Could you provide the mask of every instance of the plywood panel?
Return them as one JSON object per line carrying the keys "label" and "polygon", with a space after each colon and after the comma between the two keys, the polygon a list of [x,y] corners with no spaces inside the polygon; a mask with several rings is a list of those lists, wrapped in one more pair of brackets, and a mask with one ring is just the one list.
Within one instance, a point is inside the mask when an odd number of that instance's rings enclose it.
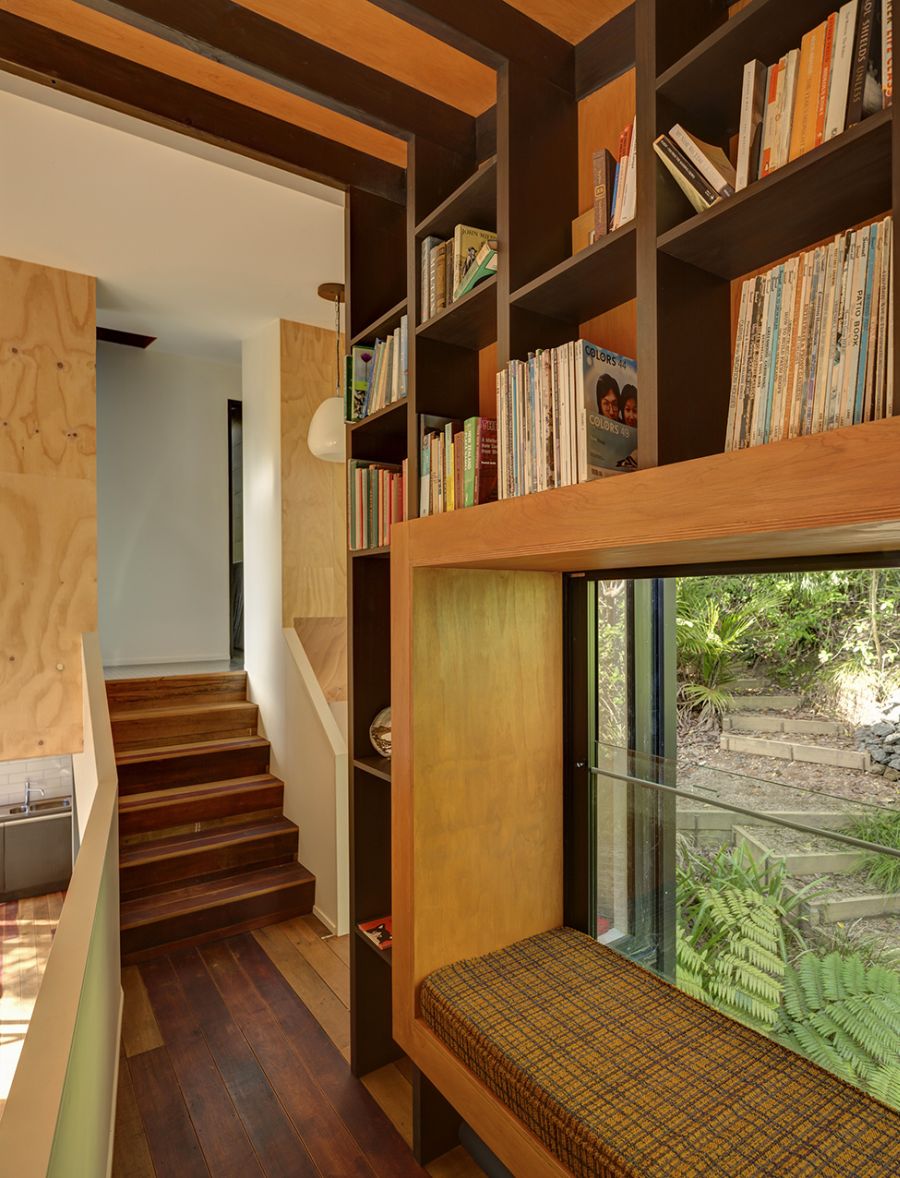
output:
{"label": "plywood panel", "polygon": [[367,0],[342,0],[338,3],[328,3],[323,0],[241,0],[243,6],[317,41],[361,63],[387,74],[472,115],[480,114],[496,102],[496,76],[493,70],[408,24]]}
{"label": "plywood panel", "polygon": [[315,674],[328,700],[334,702],[345,701],[347,697],[347,616],[337,617],[295,618],[294,625]]}
{"label": "plywood panel", "polygon": [[577,43],[629,5],[632,0],[506,0],[509,4],[572,43]]}
{"label": "plywood panel", "polygon": [[413,984],[442,964],[495,949],[562,922],[562,631],[560,578],[545,575],[424,570],[414,574],[412,678],[411,700],[413,741],[412,782],[414,910],[413,915]]}
{"label": "plywood panel", "polygon": [[[92,280],[67,272],[10,260],[0,265],[0,340],[3,348],[0,393],[0,473],[94,478],[96,450],[95,315]],[[63,310],[57,317],[53,309]]]}
{"label": "plywood panel", "polygon": [[479,411],[481,416],[496,418],[497,414],[496,387],[496,378],[498,369],[497,352],[497,346],[495,342],[480,350],[478,355]]}
{"label": "plywood panel", "polygon": [[282,120],[305,128],[401,167],[406,167],[406,145],[403,141],[342,115],[156,37],[152,36],[70,0],[0,0],[0,10],[9,12],[144,66],[154,69]]}
{"label": "plywood panel", "polygon": [[281,327],[283,626],[292,627],[295,618],[340,617],[346,615],[346,545],[345,470],[342,464],[324,462],[313,457],[306,443],[310,420],[319,404],[335,390],[335,332],[283,320]]}
{"label": "plywood panel", "polygon": [[95,295],[93,279],[3,258],[0,262],[0,664],[0,760],[75,752],[82,747],[81,634],[96,629],[97,604],[96,581],[95,395],[94,375]]}

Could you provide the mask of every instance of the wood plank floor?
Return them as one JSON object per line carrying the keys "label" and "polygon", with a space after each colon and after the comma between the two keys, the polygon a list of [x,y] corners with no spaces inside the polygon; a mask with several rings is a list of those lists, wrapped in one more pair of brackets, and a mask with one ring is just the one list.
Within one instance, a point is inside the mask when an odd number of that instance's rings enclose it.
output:
{"label": "wood plank floor", "polygon": [[[412,1092],[408,1067],[400,1060],[358,1082],[349,1071],[349,937],[335,938],[311,915],[123,969],[124,1010],[113,1178],[240,1178],[305,1175],[315,1178],[399,1178],[425,1174],[411,1155]],[[476,1178],[483,1173],[461,1147],[427,1167],[433,1178]]]}
{"label": "wood plank floor", "polygon": [[63,892],[0,903],[0,1116],[2,1114],[16,1068],[58,922],[63,900]]}

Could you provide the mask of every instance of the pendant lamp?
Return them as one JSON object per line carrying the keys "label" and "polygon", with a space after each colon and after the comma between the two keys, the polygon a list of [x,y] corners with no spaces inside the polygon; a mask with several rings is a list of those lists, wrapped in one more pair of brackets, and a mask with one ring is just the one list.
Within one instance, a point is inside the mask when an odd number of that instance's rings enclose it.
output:
{"label": "pendant lamp", "polygon": [[318,296],[333,303],[335,314],[335,392],[318,406],[310,422],[307,439],[308,448],[316,458],[329,462],[342,463],[346,460],[346,435],[341,375],[342,364],[341,341],[341,306],[345,297],[343,283],[328,283],[318,286]]}

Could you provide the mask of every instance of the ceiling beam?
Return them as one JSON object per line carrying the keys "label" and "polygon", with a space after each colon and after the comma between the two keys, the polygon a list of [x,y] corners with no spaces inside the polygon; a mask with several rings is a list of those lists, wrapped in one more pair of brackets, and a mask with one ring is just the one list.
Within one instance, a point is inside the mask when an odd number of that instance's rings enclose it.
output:
{"label": "ceiling beam", "polygon": [[418,134],[466,156],[474,150],[474,118],[458,109],[229,0],[133,0],[79,0],[85,6],[245,74],[393,134]]}
{"label": "ceiling beam", "polygon": [[496,70],[507,61],[516,61],[567,91],[573,91],[574,50],[571,44],[544,26],[502,0],[372,0],[376,5]]}
{"label": "ceiling beam", "polygon": [[276,118],[13,15],[0,11],[0,67],[67,92],[338,188],[355,187],[401,203],[405,200],[405,170],[301,127]]}

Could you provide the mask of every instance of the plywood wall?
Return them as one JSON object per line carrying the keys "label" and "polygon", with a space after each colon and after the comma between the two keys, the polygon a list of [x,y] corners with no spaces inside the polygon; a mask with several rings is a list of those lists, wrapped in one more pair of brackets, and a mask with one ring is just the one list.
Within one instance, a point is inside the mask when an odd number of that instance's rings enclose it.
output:
{"label": "plywood wall", "polygon": [[96,492],[95,279],[10,259],[0,259],[0,760],[79,752],[82,746],[81,634],[97,629]]}
{"label": "plywood wall", "polygon": [[346,613],[346,544],[345,469],[343,464],[327,463],[312,457],[306,442],[310,419],[321,402],[335,391],[335,335],[332,331],[283,320],[281,327],[282,547],[283,625],[290,628],[297,618],[343,617]]}

